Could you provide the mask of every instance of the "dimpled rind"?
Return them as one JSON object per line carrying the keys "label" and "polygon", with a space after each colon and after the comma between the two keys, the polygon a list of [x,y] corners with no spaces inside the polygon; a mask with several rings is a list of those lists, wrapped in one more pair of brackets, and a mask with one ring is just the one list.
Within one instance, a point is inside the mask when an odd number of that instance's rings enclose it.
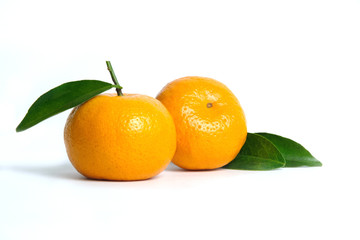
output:
{"label": "dimpled rind", "polygon": [[234,159],[245,142],[247,134],[247,130],[245,116],[241,106],[238,100],[232,92],[223,84],[211,78],[199,77],[184,77],[171,82],[164,87],[156,98],[161,101],[169,111],[175,121],[177,140],[177,149],[173,159],[173,163],[182,168],[192,170],[216,169],[225,165]]}
{"label": "dimpled rind", "polygon": [[65,144],[68,156],[72,164],[80,173],[89,178],[95,179],[116,180],[141,180],[150,178],[158,174],[165,169],[173,157],[176,147],[176,133],[174,123],[171,116],[167,110],[158,100],[144,95],[126,94],[123,96],[118,96],[114,94],[103,94],[97,96],[77,107],[73,109],[68,118],[65,128],[64,134]]}

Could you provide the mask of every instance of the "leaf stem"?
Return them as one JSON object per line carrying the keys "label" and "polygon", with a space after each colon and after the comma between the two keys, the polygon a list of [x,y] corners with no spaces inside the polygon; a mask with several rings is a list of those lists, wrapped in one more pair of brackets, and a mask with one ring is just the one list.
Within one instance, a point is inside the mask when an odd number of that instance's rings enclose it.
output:
{"label": "leaf stem", "polygon": [[118,96],[123,96],[123,94],[121,90],[122,88],[119,83],[117,79],[113,69],[110,61],[106,61],[106,63],[108,70],[110,73],[112,80],[113,81],[115,85],[119,86],[120,88],[117,87],[116,89]]}

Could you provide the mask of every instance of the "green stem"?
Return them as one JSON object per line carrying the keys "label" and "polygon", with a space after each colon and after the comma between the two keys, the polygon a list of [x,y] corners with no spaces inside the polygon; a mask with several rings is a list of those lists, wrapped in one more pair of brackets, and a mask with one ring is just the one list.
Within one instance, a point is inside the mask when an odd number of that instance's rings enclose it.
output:
{"label": "green stem", "polygon": [[123,96],[122,90],[121,92],[122,87],[120,86],[113,69],[110,61],[106,61],[106,64],[111,76],[112,80],[116,86],[119,86],[117,87],[116,88],[116,89],[118,96]]}

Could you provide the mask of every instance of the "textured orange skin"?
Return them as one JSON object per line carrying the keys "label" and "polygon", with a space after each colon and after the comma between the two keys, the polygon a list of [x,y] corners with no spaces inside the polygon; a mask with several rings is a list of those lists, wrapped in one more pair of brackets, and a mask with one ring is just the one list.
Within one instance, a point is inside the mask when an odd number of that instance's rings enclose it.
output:
{"label": "textured orange skin", "polygon": [[[223,84],[211,78],[199,77],[184,77],[169,83],[161,90],[157,97],[165,106],[169,111],[175,121],[177,140],[177,149],[172,161],[178,166],[185,169],[194,170],[216,169],[225,165],[234,159],[245,142],[247,134],[246,120],[242,109],[239,102],[233,93]],[[207,106],[210,102],[212,106]]]}
{"label": "textured orange skin", "polygon": [[142,95],[130,95],[118,96],[114,94],[102,94],[93,98],[81,105],[73,109],[68,118],[65,126],[64,135],[65,144],[68,156],[74,167],[83,175],[89,178],[95,179],[116,180],[141,180],[150,178],[158,174],[165,169],[170,162],[175,152],[176,146],[176,133],[174,123],[171,116],[165,107],[157,99]]}

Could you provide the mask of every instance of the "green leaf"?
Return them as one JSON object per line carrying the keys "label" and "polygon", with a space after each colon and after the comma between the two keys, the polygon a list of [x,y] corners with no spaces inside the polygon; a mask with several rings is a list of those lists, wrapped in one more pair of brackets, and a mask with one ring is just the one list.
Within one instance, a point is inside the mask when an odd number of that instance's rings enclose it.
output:
{"label": "green leaf", "polygon": [[232,169],[253,170],[269,170],[279,168],[285,166],[285,160],[282,155],[276,147],[268,140],[264,137],[256,134],[248,133],[247,135],[247,139],[244,145],[241,149],[239,153],[233,161],[223,167],[224,168]]}
{"label": "green leaf", "polygon": [[112,87],[121,88],[120,86],[114,85],[104,82],[97,80],[81,80],[66,83],[52,89],[41,96],[35,101],[29,109],[26,115],[16,129],[17,132],[23,131],[31,127],[48,118],[66,110],[76,106],[105,91],[111,89]]}
{"label": "green leaf", "polygon": [[322,166],[322,163],[311,155],[309,151],[305,149],[302,145],[292,140],[278,135],[267,133],[255,133],[262,136],[272,142],[281,153],[285,159],[286,163],[285,167],[289,167],[310,166]]}

